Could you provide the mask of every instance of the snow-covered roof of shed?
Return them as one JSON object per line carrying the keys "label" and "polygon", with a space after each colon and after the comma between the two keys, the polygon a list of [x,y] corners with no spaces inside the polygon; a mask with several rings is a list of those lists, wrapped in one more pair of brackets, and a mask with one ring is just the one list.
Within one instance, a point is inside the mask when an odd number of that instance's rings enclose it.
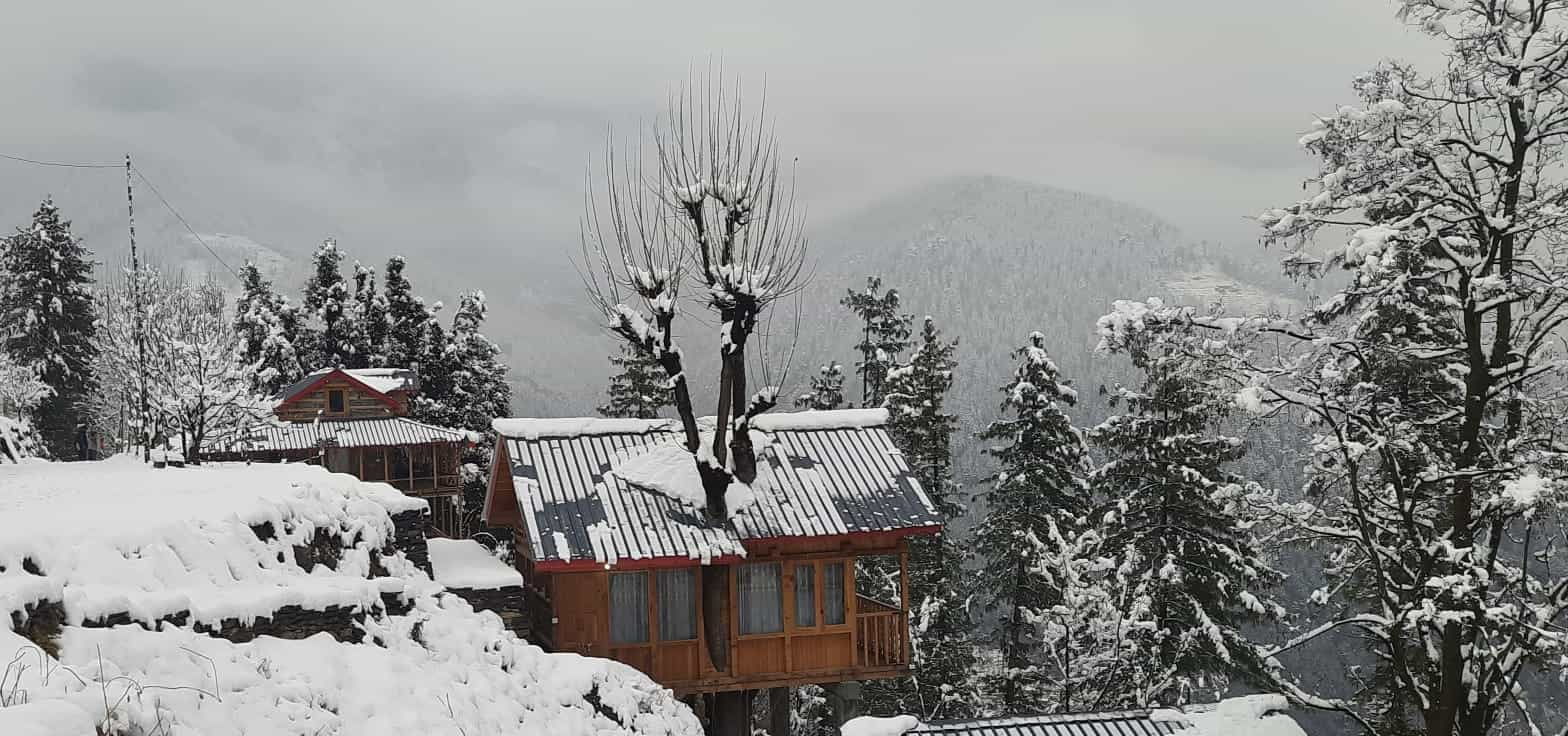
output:
{"label": "snow-covered roof of shed", "polygon": [[431,538],[427,542],[434,579],[447,588],[489,590],[507,587],[521,587],[524,583],[523,576],[519,571],[498,558],[476,540]]}
{"label": "snow-covered roof of shed", "polygon": [[882,410],[840,410],[768,415],[768,422],[754,422],[754,444],[758,450],[758,478],[750,485],[748,504],[731,503],[731,517],[723,524],[709,520],[688,493],[627,482],[627,478],[670,479],[647,457],[664,454],[684,439],[679,424],[670,420],[547,419],[497,420],[494,425],[506,445],[520,512],[526,526],[532,559],[546,569],[568,565],[613,566],[664,559],[704,560],[744,556],[746,541],[791,537],[827,537],[869,533],[929,533],[939,528],[941,518],[883,427],[887,415]]}
{"label": "snow-covered roof of shed", "polygon": [[424,424],[401,416],[369,419],[341,420],[322,420],[307,422],[273,422],[252,427],[244,438],[228,442],[218,442],[209,452],[220,455],[252,452],[309,450],[324,447],[372,447],[403,446],[436,443],[461,443],[478,441],[477,435],[467,431]]}

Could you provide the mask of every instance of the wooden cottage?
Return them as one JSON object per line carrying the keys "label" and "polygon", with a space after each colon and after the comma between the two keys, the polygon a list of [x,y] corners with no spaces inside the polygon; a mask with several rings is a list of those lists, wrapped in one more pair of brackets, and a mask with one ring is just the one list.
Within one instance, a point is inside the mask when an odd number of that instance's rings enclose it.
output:
{"label": "wooden cottage", "polygon": [[469,432],[421,423],[407,418],[410,403],[419,388],[416,372],[405,369],[321,369],[280,390],[273,411],[278,421],[251,429],[245,438],[206,454],[214,459],[245,460],[263,462],[306,462],[320,464],[335,472],[347,472],[363,480],[387,483],[409,494],[429,500],[432,531],[443,536],[462,536],[460,506],[460,453],[472,440]]}
{"label": "wooden cottage", "polygon": [[[678,423],[667,420],[585,419],[502,419],[493,424],[499,436],[484,512],[488,525],[512,528],[526,585],[548,605],[554,627],[533,626],[540,643],[554,649],[612,658],[634,666],[681,695],[887,678],[908,673],[907,539],[940,531],[940,517],[885,431],[882,409],[763,415],[754,423],[759,471],[748,495],[742,487],[726,522],[713,522],[674,493],[628,482],[616,469],[655,453],[666,455],[683,440]],[[727,670],[716,667],[702,640],[706,616],[727,619]],[[703,585],[724,579],[721,608],[705,611]]]}

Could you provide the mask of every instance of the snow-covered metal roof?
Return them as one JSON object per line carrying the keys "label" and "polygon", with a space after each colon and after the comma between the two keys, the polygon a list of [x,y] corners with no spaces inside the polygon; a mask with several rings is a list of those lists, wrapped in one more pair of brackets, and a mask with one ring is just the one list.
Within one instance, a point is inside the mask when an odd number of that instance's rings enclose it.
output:
{"label": "snow-covered metal roof", "polygon": [[459,443],[471,441],[472,435],[466,431],[425,424],[402,417],[344,420],[323,420],[308,422],[280,422],[261,425],[250,430],[246,438],[217,449],[218,453],[307,450],[322,447],[367,447],[413,445],[432,443]]}
{"label": "snow-covered metal roof", "polygon": [[543,570],[576,564],[605,565],[685,559],[708,560],[745,555],[744,541],[876,533],[927,533],[937,531],[942,520],[882,426],[886,414],[847,411],[786,414],[765,424],[771,431],[753,430],[758,451],[758,477],[751,485],[752,502],[736,511],[722,524],[707,520],[703,511],[664,493],[633,485],[613,471],[620,465],[662,446],[677,445],[684,439],[677,423],[660,420],[497,420],[494,426],[505,442],[521,515],[525,521],[533,559]]}
{"label": "snow-covered metal roof", "polygon": [[1150,719],[1150,711],[1132,710],[1111,712],[1007,717],[923,724],[908,733],[935,736],[1162,736],[1173,733],[1184,724],[1167,720]]}

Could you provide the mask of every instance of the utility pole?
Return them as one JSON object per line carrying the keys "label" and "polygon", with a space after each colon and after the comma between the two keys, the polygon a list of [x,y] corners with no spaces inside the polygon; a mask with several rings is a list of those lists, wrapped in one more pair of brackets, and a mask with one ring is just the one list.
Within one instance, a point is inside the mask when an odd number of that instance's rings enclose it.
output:
{"label": "utility pole", "polygon": [[131,282],[133,309],[133,335],[137,356],[137,378],[138,400],[137,432],[144,462],[150,461],[150,440],[148,412],[147,371],[144,311],[141,296],[141,275],[136,241],[134,220],[133,171],[131,157],[128,152],[125,157],[130,256],[132,269]]}

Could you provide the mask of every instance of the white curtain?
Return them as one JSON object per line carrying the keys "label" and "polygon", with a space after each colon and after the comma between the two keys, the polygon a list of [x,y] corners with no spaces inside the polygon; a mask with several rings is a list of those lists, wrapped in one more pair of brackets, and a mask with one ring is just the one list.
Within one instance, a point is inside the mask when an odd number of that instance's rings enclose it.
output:
{"label": "white curtain", "polygon": [[816,623],[816,601],[815,568],[813,564],[797,564],[795,568],[794,593],[795,597],[795,626],[800,627],[814,627]]}
{"label": "white curtain", "polygon": [[845,623],[845,571],[843,563],[833,563],[823,567],[824,622],[827,625],[837,625]]}
{"label": "white curtain", "polygon": [[689,569],[661,570],[657,575],[659,641],[696,640],[696,614],[697,610],[695,570]]}
{"label": "white curtain", "polygon": [[752,563],[741,565],[738,571],[740,633],[748,634],[776,633],[782,631],[782,585],[781,565],[777,563]]}
{"label": "white curtain", "polygon": [[646,643],[649,635],[647,572],[627,572],[610,574],[610,602],[611,642],[616,644]]}

